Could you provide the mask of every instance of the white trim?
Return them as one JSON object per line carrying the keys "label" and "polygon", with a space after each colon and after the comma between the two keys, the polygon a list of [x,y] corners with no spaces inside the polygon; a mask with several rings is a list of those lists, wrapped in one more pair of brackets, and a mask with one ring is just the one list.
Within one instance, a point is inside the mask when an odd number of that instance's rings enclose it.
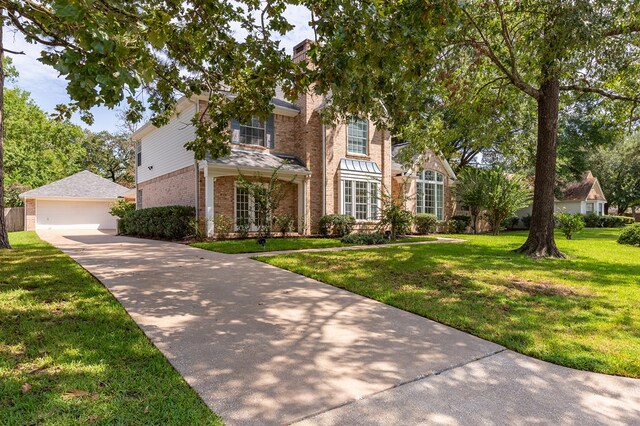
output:
{"label": "white trim", "polygon": [[[381,197],[382,183],[381,179],[366,179],[363,172],[358,178],[354,178],[348,177],[344,178],[340,175],[340,186],[339,201],[340,203],[338,211],[342,214],[346,214],[344,198],[345,198],[345,182],[348,181],[352,182],[351,195],[351,202],[352,210],[351,215],[358,222],[365,222],[378,221],[381,209]],[[367,184],[367,191],[368,195],[367,206],[367,218],[363,219],[358,219],[356,216],[356,182],[363,182]],[[375,205],[378,214],[376,218],[371,218],[372,212],[372,206],[375,206],[371,202],[371,183],[375,183],[377,187],[376,201]]]}

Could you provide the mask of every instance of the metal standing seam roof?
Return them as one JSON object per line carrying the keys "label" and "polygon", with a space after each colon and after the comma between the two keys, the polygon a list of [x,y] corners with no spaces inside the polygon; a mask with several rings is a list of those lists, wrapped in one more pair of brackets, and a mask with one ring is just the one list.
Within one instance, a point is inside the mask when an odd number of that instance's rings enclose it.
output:
{"label": "metal standing seam roof", "polygon": [[20,198],[70,198],[111,199],[116,199],[123,196],[131,190],[112,181],[85,170],[65,178],[20,194]]}
{"label": "metal standing seam roof", "polygon": [[254,168],[273,169],[280,167],[280,171],[303,173],[309,173],[309,171],[302,162],[298,158],[294,156],[277,154],[264,151],[255,150],[236,149],[232,148],[229,156],[216,159],[211,159],[208,154],[207,162],[212,165],[231,166],[239,168]]}
{"label": "metal standing seam roof", "polygon": [[339,164],[339,170],[346,171],[366,173],[375,174],[382,174],[381,170],[375,162],[362,160],[358,160],[342,158]]}

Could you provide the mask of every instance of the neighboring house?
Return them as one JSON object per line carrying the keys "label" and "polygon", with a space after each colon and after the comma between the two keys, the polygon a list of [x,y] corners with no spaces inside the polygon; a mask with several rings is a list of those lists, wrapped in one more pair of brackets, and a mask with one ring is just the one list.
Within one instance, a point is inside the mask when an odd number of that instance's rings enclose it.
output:
{"label": "neighboring house", "polygon": [[394,145],[392,149],[392,157],[393,161],[392,168],[393,175],[392,188],[392,193],[395,199],[404,200],[405,208],[410,211],[417,214],[425,213],[434,214],[440,221],[448,219],[453,215],[456,209],[456,203],[454,189],[456,177],[454,172],[447,161],[439,157],[433,151],[428,150],[414,159],[412,167],[408,168],[401,164],[400,159],[403,150],[407,143]]}
{"label": "neighboring house", "polygon": [[58,229],[116,229],[116,218],[110,215],[109,211],[114,202],[128,196],[131,190],[88,171],[83,171],[73,175],[21,194],[20,198],[24,199],[25,209],[25,230]]}
{"label": "neighboring house", "polygon": [[[556,213],[564,212],[573,214],[577,213],[584,214],[589,214],[604,215],[605,210],[606,198],[597,178],[593,176],[592,171],[586,171],[580,181],[573,182],[565,186],[562,190],[561,196],[555,200],[555,209]],[[523,217],[531,214],[532,208],[530,205],[529,207],[522,209],[517,212],[517,217]]]}
{"label": "neighboring house", "polygon": [[[302,234],[317,233],[319,220],[324,214],[349,214],[355,218],[358,226],[363,227],[378,219],[381,204],[380,193],[383,188],[391,188],[393,174],[402,172],[393,166],[390,132],[375,127],[372,121],[353,117],[346,122],[328,126],[321,122],[320,113],[325,104],[323,98],[309,92],[292,103],[274,97],[272,113],[265,123],[255,118],[248,123],[241,123],[234,119],[230,124],[231,154],[224,158],[195,161],[193,152],[184,149],[184,144],[196,138],[191,118],[205,109],[206,97],[183,98],[177,104],[176,113],[167,125],[157,129],[150,122],[134,133],[133,138],[137,143],[136,183],[138,208],[172,205],[188,205],[196,207],[197,217],[205,219],[208,235],[214,234],[213,217],[223,214],[237,223],[244,218],[253,221],[255,215],[251,197],[237,185],[239,175],[260,181],[269,178],[276,167],[280,167],[278,176],[286,187],[286,194],[276,214],[292,214],[296,219],[295,227]],[[306,40],[294,48],[293,61],[305,60],[311,41]],[[439,164],[434,171],[446,177],[447,186],[452,175]],[[435,206],[423,201],[420,208],[438,210],[438,195],[434,195]]]}

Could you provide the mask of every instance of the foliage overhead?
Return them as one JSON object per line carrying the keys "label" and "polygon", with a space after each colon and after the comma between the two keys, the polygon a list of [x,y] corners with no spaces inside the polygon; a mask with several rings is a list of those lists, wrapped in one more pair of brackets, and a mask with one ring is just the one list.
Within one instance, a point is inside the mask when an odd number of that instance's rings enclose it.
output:
{"label": "foliage overhead", "polygon": [[599,181],[609,204],[618,207],[618,214],[622,214],[630,207],[640,207],[640,133],[636,133],[625,138],[623,142],[607,147],[602,147],[591,154],[589,160],[590,168]]}

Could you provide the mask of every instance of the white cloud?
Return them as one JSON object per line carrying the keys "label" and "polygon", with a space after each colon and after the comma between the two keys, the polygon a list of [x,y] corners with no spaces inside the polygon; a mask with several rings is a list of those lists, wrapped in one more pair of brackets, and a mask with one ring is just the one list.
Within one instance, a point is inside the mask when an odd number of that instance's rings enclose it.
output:
{"label": "white cloud", "polygon": [[[56,70],[37,61],[44,46],[27,43],[22,34],[10,30],[5,27],[4,31],[5,43],[10,50],[24,51],[26,55],[9,55],[13,60],[14,65],[20,74],[16,86],[30,92],[33,99],[46,112],[53,113],[55,105],[68,103],[70,99],[66,92],[67,83],[64,78],[59,76]],[[288,52],[292,52],[294,46],[306,38],[313,39],[313,32],[309,25],[311,17],[310,11],[303,6],[289,6],[285,12],[285,16],[294,27],[292,31],[280,38],[282,47]],[[74,122],[95,131],[106,130],[112,131],[117,129],[116,111],[102,107],[91,109],[96,121],[92,126],[88,126],[80,120],[78,116],[73,117]]]}

